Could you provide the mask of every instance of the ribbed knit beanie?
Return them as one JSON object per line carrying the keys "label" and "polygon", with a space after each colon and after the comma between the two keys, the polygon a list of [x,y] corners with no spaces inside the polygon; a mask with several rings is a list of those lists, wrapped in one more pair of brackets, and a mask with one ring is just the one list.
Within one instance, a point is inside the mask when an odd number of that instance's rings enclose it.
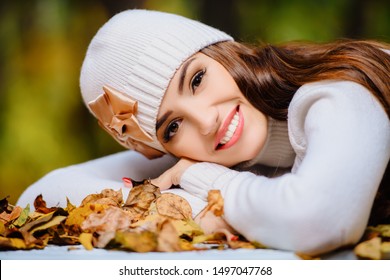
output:
{"label": "ribbed knit beanie", "polygon": [[230,36],[223,32],[200,22],[176,15],[157,11],[139,10],[127,10],[116,15],[101,27],[90,43],[81,69],[80,86],[83,99],[90,111],[98,120],[100,125],[110,133],[119,143],[128,148],[133,148],[133,141],[140,141],[153,148],[166,152],[157,138],[155,128],[159,107],[170,81],[181,64],[191,56],[203,48],[221,41],[234,40]]}

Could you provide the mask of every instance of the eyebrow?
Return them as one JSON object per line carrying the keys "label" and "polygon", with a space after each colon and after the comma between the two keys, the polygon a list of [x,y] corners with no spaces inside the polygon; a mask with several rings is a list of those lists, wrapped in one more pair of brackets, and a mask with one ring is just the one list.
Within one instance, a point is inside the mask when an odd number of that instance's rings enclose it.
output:
{"label": "eyebrow", "polygon": [[[178,90],[179,94],[181,94],[183,90],[184,85],[184,81],[187,74],[187,70],[190,65],[196,58],[197,57],[194,57],[188,60],[184,63],[180,73],[179,83]],[[170,110],[171,111],[166,112],[163,116],[158,119],[157,119],[155,128],[157,132],[168,118],[168,117],[174,112]]]}
{"label": "eyebrow", "polygon": [[157,132],[168,118],[173,112],[174,111],[170,110],[168,111],[164,114],[163,115],[163,116],[158,119],[157,118],[156,125],[156,132]]}
{"label": "eyebrow", "polygon": [[179,84],[178,89],[179,89],[179,93],[180,95],[183,89],[184,83],[184,82],[187,72],[187,70],[189,66],[196,58],[194,57],[184,63],[180,74]]}

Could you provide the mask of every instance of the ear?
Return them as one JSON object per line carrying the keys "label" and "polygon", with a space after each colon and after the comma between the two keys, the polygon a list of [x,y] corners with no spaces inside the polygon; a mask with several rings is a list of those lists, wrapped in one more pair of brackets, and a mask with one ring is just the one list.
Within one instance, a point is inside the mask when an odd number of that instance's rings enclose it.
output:
{"label": "ear", "polygon": [[135,141],[134,145],[134,149],[142,154],[149,159],[153,159],[161,157],[166,153],[164,153],[158,150],[148,146],[141,142],[137,141]]}

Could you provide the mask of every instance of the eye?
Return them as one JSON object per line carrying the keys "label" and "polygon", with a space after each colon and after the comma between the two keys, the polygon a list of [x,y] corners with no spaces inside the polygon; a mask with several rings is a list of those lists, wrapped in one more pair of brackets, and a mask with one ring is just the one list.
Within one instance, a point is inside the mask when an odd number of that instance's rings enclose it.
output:
{"label": "eye", "polygon": [[202,70],[196,73],[191,81],[191,88],[194,93],[195,91],[195,90],[199,87],[201,83],[203,78],[206,71],[205,69]]}
{"label": "eye", "polygon": [[179,128],[182,121],[181,119],[176,119],[172,121],[167,125],[167,126],[164,132],[163,139],[164,142],[166,143],[170,141],[172,137],[174,137],[176,134]]}

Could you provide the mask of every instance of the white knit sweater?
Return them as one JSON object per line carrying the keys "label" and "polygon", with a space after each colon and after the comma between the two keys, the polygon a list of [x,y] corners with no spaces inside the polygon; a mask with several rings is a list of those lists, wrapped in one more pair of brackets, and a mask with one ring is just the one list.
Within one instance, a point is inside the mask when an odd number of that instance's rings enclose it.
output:
{"label": "white knit sweater", "polygon": [[[224,198],[225,220],[247,238],[258,241],[273,248],[316,254],[330,251],[341,246],[356,243],[362,235],[368,220],[373,201],[390,156],[390,121],[380,104],[367,89],[355,83],[349,82],[328,81],[309,84],[302,87],[297,91],[289,107],[288,123],[270,120],[268,140],[265,147],[256,159],[241,166],[239,171],[211,163],[198,163],[190,167],[182,176],[181,186],[184,190],[172,190],[189,200],[196,215],[205,205],[208,190],[220,189]],[[18,205],[24,205],[31,202],[41,192],[49,205],[65,205],[67,195],[74,204],[79,203],[83,197],[107,187],[117,189],[122,188],[126,197],[128,190],[122,187],[121,178],[125,176],[138,179],[155,177],[174,164],[177,160],[169,156],[150,161],[135,152],[128,151],[58,170],[52,172],[28,188],[19,199]],[[263,171],[258,164],[276,167],[271,173],[272,177],[255,174]]]}

